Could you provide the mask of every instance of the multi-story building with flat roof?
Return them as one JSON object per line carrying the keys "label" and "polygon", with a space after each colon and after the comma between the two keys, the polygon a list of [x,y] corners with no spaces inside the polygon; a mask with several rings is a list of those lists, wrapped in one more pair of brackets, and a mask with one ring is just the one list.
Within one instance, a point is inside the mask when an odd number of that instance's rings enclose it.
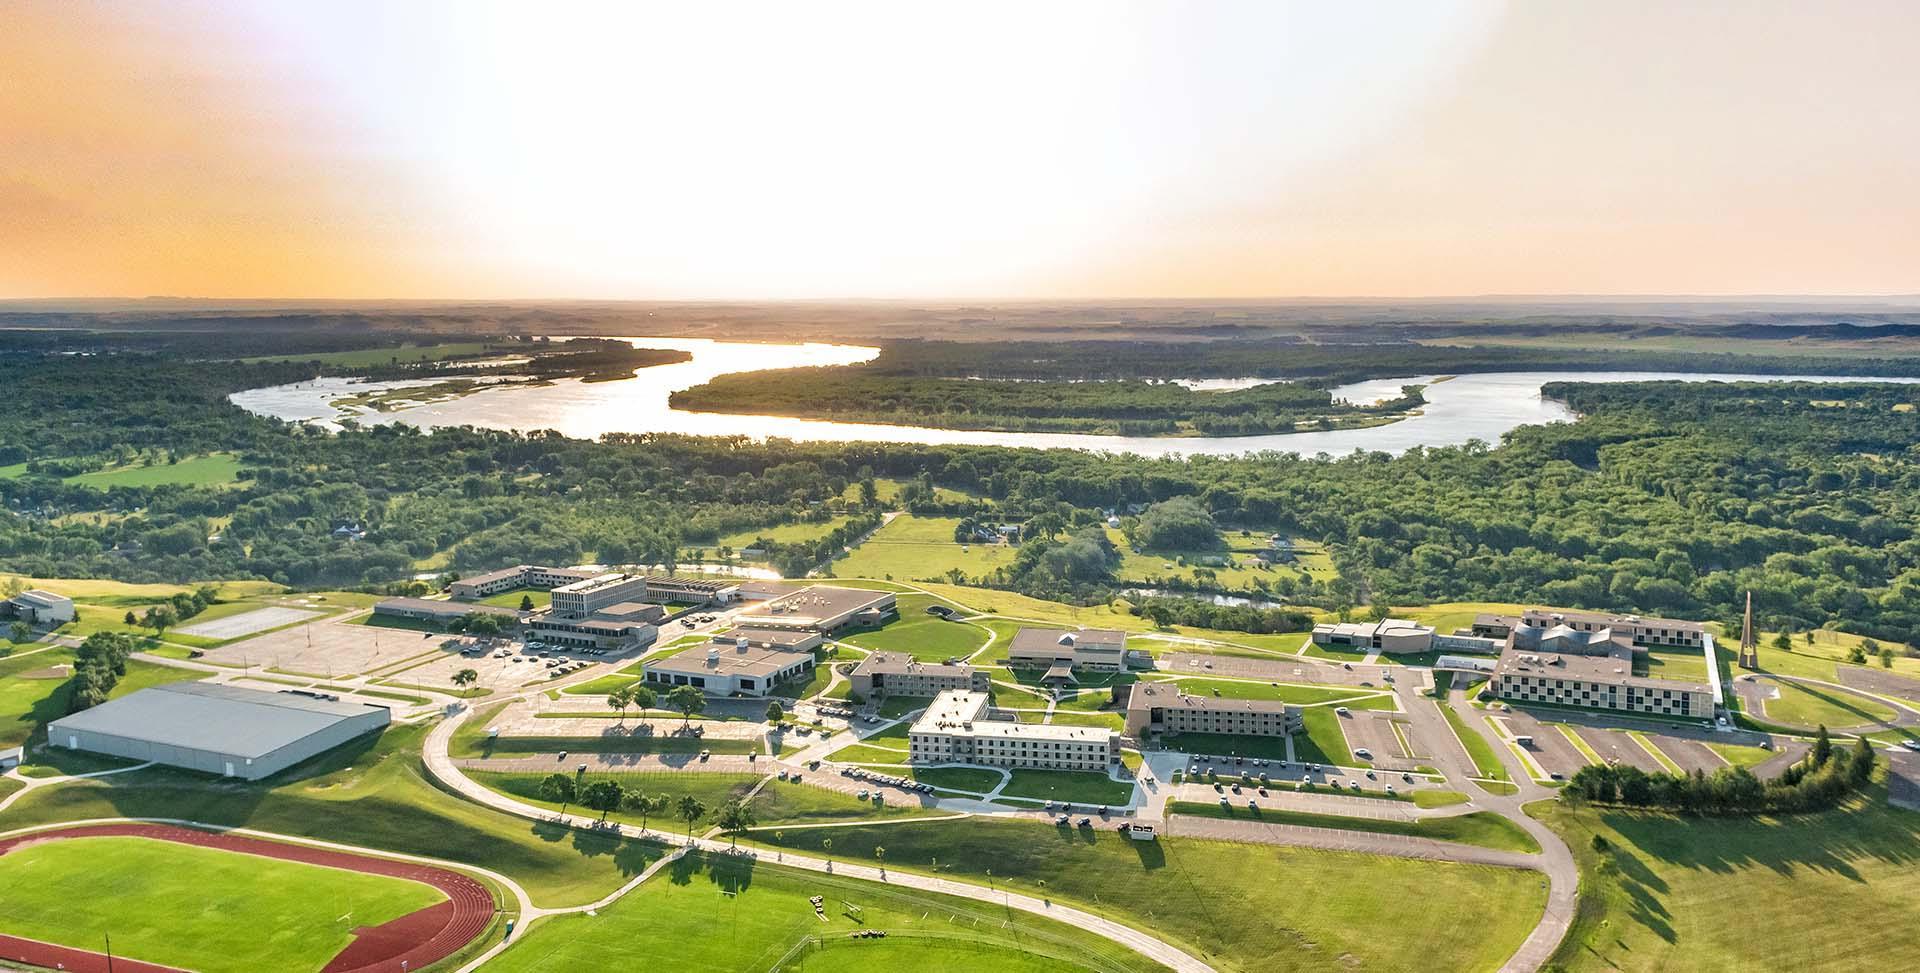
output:
{"label": "multi-story building with flat roof", "polygon": [[744,610],[735,617],[736,623],[745,628],[803,630],[830,633],[851,624],[878,624],[896,614],[896,595],[892,592],[821,585],[811,585],[799,590],[777,597],[754,609]]}
{"label": "multi-story building with flat roof", "polygon": [[512,609],[454,601],[435,600],[405,597],[394,597],[381,600],[373,606],[373,613],[377,615],[421,621],[444,625],[469,615],[484,614],[496,616],[504,623],[510,625],[518,622],[520,614]]}
{"label": "multi-story building with flat roof", "polygon": [[550,613],[573,618],[584,618],[612,605],[644,599],[647,593],[647,581],[641,576],[611,572],[556,587],[551,592]]}
{"label": "multi-story building with flat roof", "polygon": [[654,601],[699,604],[729,604],[739,596],[740,583],[729,579],[695,578],[650,575],[645,577],[648,597]]}
{"label": "multi-story building with flat roof", "polygon": [[1274,700],[1249,700],[1183,693],[1175,683],[1137,682],[1131,686],[1126,712],[1126,733],[1136,739],[1159,733],[1201,733],[1258,736],[1285,736],[1305,729],[1301,707]]}
{"label": "multi-story building with flat roof", "polygon": [[1432,650],[1435,632],[1432,627],[1408,620],[1388,618],[1383,620],[1357,623],[1332,623],[1316,625],[1312,631],[1311,638],[1314,644],[1331,648],[1370,652],[1405,653],[1418,653]]}
{"label": "multi-story building with flat roof", "polygon": [[462,578],[450,585],[448,591],[454,599],[471,601],[520,588],[547,589],[595,577],[599,572],[583,569],[549,567],[523,564]]}
{"label": "multi-story building with flat roof", "polygon": [[850,674],[851,692],[857,697],[872,698],[894,696],[931,697],[947,691],[987,692],[990,687],[989,672],[985,669],[962,663],[928,663],[919,661],[906,653],[874,652],[861,661]]}
{"label": "multi-story building with flat roof", "polygon": [[1684,620],[1591,612],[1563,611],[1540,608],[1528,608],[1518,617],[1487,613],[1477,616],[1471,629],[1475,635],[1502,638],[1521,626],[1549,629],[1561,626],[1577,631],[1592,632],[1607,631],[1635,646],[1689,649],[1703,649],[1706,630],[1702,623]]}
{"label": "multi-story building with flat roof", "polygon": [[1105,772],[1120,761],[1120,736],[1112,730],[1096,727],[1021,723],[996,715],[986,692],[956,691],[941,692],[909,731],[910,762],[926,764],[965,763],[1020,769]]}
{"label": "multi-story building with flat roof", "polygon": [[1500,656],[1489,687],[1497,697],[1517,703],[1532,702],[1666,716],[1711,719],[1715,711],[1713,687],[1708,684],[1633,675],[1635,651],[1631,645],[1611,638],[1581,639],[1577,651],[1567,649],[1575,642],[1562,631],[1561,637],[1542,638],[1538,649],[1510,648]]}
{"label": "multi-story building with flat roof", "polygon": [[800,630],[754,629],[737,627],[712,634],[711,642],[736,647],[743,639],[750,647],[776,649],[797,652],[811,652],[825,643],[825,637],[819,633]]}
{"label": "multi-story building with flat roof", "polygon": [[1082,629],[1071,631],[1034,628],[1020,628],[1009,643],[1007,665],[1016,668],[1064,668],[1070,671],[1116,672],[1126,670],[1126,633],[1117,630],[1097,629]]}

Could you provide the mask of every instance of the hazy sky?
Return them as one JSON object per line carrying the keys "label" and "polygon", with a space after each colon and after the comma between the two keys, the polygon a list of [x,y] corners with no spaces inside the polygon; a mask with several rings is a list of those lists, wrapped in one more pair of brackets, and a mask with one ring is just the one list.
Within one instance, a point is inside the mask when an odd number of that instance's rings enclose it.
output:
{"label": "hazy sky", "polygon": [[400,298],[1215,297],[1379,295],[1915,293],[1920,284],[1920,2],[1311,3],[926,2],[694,3],[26,2],[0,1],[0,297],[144,296]]}

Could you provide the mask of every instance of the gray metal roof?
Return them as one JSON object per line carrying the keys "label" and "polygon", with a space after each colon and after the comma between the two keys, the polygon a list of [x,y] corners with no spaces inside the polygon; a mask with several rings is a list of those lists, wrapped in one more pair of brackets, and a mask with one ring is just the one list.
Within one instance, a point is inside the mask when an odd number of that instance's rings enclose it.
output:
{"label": "gray metal roof", "polygon": [[50,723],[50,738],[69,728],[162,744],[247,758],[261,757],[337,723],[387,707],[206,683],[180,683],[144,689]]}

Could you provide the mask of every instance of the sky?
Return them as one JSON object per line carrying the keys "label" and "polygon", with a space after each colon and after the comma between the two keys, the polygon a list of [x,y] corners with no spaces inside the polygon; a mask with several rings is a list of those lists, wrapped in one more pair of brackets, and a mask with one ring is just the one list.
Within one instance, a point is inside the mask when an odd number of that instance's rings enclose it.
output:
{"label": "sky", "polygon": [[1376,2],[883,2],[543,3],[200,0],[106,2],[0,2],[0,298],[144,297],[405,299],[1224,298],[1526,294],[1920,294],[1920,4],[1904,2]]}

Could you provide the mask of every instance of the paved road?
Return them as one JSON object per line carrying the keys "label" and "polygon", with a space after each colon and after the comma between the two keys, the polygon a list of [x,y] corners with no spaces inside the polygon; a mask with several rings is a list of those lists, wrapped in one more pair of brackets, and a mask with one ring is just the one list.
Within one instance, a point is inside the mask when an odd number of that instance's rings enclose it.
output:
{"label": "paved road", "polygon": [[[871,866],[831,861],[782,852],[778,862],[794,868],[904,886],[984,902],[999,899],[1006,907],[1058,920],[1095,933],[1126,946],[1156,962],[1183,973],[1212,973],[1212,968],[1204,962],[1140,930],[1074,908],[1001,889],[993,889],[916,873],[892,872]],[[586,829],[596,824],[592,818],[558,815],[491,791],[466,777],[447,753],[447,745],[455,729],[471,714],[468,710],[442,721],[431,731],[425,745],[425,762],[430,774],[444,786],[477,803],[524,818]],[[645,831],[625,824],[598,828],[630,837],[646,837],[671,844],[683,844],[714,854],[730,853],[727,842],[684,838],[665,833]]]}
{"label": "paved road", "polygon": [[1815,727],[1783,721],[1765,712],[1767,689],[1763,683],[1769,681],[1798,685],[1810,691],[1825,691],[1855,698],[1865,698],[1893,710],[1896,716],[1890,721],[1872,721],[1846,726],[1830,726],[1828,731],[1836,733],[1869,733],[1882,729],[1920,726],[1920,705],[1885,696],[1867,693],[1858,688],[1835,682],[1801,677],[1791,677],[1762,672],[1742,674],[1734,679],[1735,689],[1748,711],[1758,714],[1769,722],[1811,733]]}

